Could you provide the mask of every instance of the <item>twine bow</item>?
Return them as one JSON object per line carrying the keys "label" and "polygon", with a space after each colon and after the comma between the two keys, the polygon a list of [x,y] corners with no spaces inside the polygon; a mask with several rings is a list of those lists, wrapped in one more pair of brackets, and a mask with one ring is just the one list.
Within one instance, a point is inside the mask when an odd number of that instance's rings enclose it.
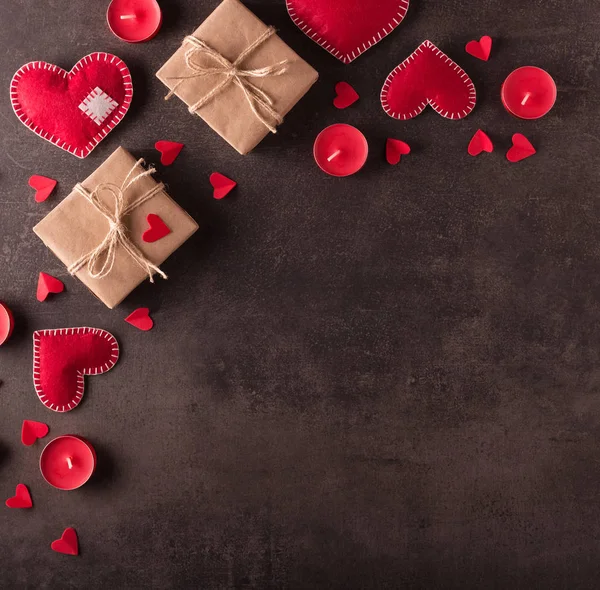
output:
{"label": "twine bow", "polygon": [[[195,114],[200,108],[211,100],[229,84],[233,82],[241,89],[253,113],[272,133],[276,133],[276,125],[282,124],[283,118],[273,107],[274,102],[270,96],[251,82],[248,78],[262,78],[281,75],[286,71],[289,60],[285,59],[277,63],[257,69],[243,69],[241,65],[244,59],[273,35],[276,30],[272,27],[268,27],[264,33],[260,36],[241,53],[233,63],[203,41],[193,36],[186,36],[183,42],[192,45],[184,54],[185,64],[193,72],[192,75],[169,78],[178,81],[164,99],[169,100],[181,84],[186,80],[212,75],[220,75],[224,78],[209,92],[205,96],[189,107],[189,112]],[[204,55],[210,58],[215,62],[215,66],[207,66],[194,61],[195,55]],[[266,115],[261,113],[260,108]]]}
{"label": "twine bow", "polygon": [[[153,273],[157,273],[166,280],[167,275],[157,266],[150,262],[131,240],[128,234],[128,230],[123,220],[128,214],[163,190],[164,184],[158,183],[126,206],[124,196],[128,189],[144,177],[148,176],[155,172],[155,168],[150,168],[132,177],[136,167],[145,161],[139,159],[127,175],[120,187],[111,183],[101,183],[91,192],[78,183],[73,189],[88,200],[109,222],[109,231],[99,245],[88,253],[82,256],[68,267],[69,274],[74,275],[86,265],[90,276],[95,279],[105,278],[113,269],[118,248],[122,247],[148,275],[150,282],[153,282]],[[114,211],[109,208],[99,196],[103,191],[111,194],[114,199]]]}

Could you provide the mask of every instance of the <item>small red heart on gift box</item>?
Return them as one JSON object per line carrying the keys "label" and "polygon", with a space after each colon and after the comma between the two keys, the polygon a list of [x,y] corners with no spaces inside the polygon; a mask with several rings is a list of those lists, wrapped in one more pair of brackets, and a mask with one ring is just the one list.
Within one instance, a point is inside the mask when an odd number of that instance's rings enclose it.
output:
{"label": "small red heart on gift box", "polygon": [[525,159],[535,154],[536,150],[528,139],[523,135],[519,133],[515,133],[512,138],[513,146],[508,151],[506,157],[510,162],[515,163]]}
{"label": "small red heart on gift box", "polygon": [[149,308],[138,308],[131,313],[125,320],[127,322],[137,328],[143,331],[147,331],[151,330],[154,324],[152,319],[149,315]]}
{"label": "small red heart on gift box", "polygon": [[410,154],[411,149],[409,145],[403,141],[391,138],[386,139],[386,159],[389,164],[394,165],[399,163],[402,155],[406,155]]}
{"label": "small red heart on gift box", "polygon": [[221,174],[217,172],[213,172],[210,176],[209,180],[214,189],[213,194],[214,199],[221,199],[225,197],[237,184],[236,182]]}
{"label": "small red heart on gift box", "polygon": [[35,201],[39,203],[45,201],[50,195],[56,186],[58,181],[41,175],[32,175],[29,179],[28,183],[30,187],[36,190],[35,197]]}
{"label": "small red heart on gift box", "polygon": [[64,291],[64,284],[58,279],[44,272],[40,272],[37,287],[37,299],[41,302],[45,301],[50,293],[57,294]]}
{"label": "small red heart on gift box", "polygon": [[486,133],[480,129],[476,131],[468,146],[468,153],[472,156],[476,156],[483,152],[491,153],[494,149],[492,141]]}
{"label": "small red heart on gift box", "polygon": [[185,144],[176,142],[162,140],[155,143],[155,147],[161,154],[161,164],[166,165],[171,165],[175,160],[183,148]]}
{"label": "small red heart on gift box", "polygon": [[492,44],[492,38],[486,35],[481,37],[479,41],[475,40],[468,42],[465,47],[466,52],[471,55],[479,59],[484,61],[488,61],[491,52]]}
{"label": "small red heart on gift box", "polygon": [[336,96],[333,102],[334,106],[339,109],[344,109],[352,105],[359,99],[359,95],[349,83],[342,81],[336,84],[335,88]]}
{"label": "small red heart on gift box", "polygon": [[37,439],[45,437],[48,434],[49,428],[47,424],[40,422],[28,420],[23,420],[21,434],[21,441],[26,446],[30,446],[34,444]]}
{"label": "small red heart on gift box", "polygon": [[19,483],[16,487],[15,496],[11,497],[6,500],[5,505],[10,508],[19,509],[27,509],[32,507],[33,505],[30,493],[26,485]]}
{"label": "small red heart on gift box", "polygon": [[70,527],[65,529],[60,539],[56,540],[51,543],[51,549],[56,552],[68,555],[71,555],[75,556],[79,554],[79,550],[77,534],[74,528]]}
{"label": "small red heart on gift box", "polygon": [[142,235],[142,240],[148,243],[152,243],[157,241],[171,233],[170,228],[165,223],[159,215],[151,213],[147,215],[147,220],[149,227]]}

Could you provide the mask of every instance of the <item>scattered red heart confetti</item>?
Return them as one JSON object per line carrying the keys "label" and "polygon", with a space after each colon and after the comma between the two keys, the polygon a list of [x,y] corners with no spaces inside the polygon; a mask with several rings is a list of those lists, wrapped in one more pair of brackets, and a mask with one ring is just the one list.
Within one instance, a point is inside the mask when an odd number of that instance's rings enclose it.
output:
{"label": "scattered red heart confetti", "polygon": [[472,156],[476,156],[480,154],[484,151],[488,153],[492,152],[494,148],[492,141],[486,133],[480,129],[476,131],[468,146],[468,153]]}
{"label": "scattered red heart confetti", "polygon": [[64,284],[58,279],[44,272],[40,272],[38,281],[37,292],[37,299],[41,302],[45,301],[50,293],[57,294],[64,291]]}
{"label": "scattered red heart confetti", "polygon": [[58,181],[41,175],[32,175],[29,179],[28,183],[30,187],[36,190],[35,197],[36,202],[40,203],[46,200],[50,195],[56,186]]}
{"label": "scattered red heart confetti", "polygon": [[16,488],[15,496],[11,497],[6,500],[5,505],[10,508],[19,509],[27,509],[33,507],[32,499],[29,490],[25,484],[19,483]]}
{"label": "scattered red heart confetti", "polygon": [[344,109],[355,103],[359,98],[358,94],[351,85],[346,82],[342,81],[336,84],[335,88],[336,96],[333,102],[334,106],[339,109]]}
{"label": "scattered red heart confetti", "polygon": [[69,527],[64,530],[60,539],[56,540],[51,543],[51,549],[56,552],[68,555],[79,555],[79,550],[77,534],[74,528]]}
{"label": "scattered red heart confetti", "polygon": [[125,320],[127,322],[137,328],[143,331],[148,331],[152,329],[154,324],[152,319],[149,314],[149,308],[138,308],[131,313]]}
{"label": "scattered red heart confetti", "polygon": [[506,156],[509,161],[515,163],[525,159],[535,154],[536,150],[529,140],[523,135],[519,133],[515,133],[512,138],[513,146],[508,151]]}
{"label": "scattered red heart confetti", "polygon": [[167,226],[160,216],[156,214],[151,213],[147,215],[147,220],[149,227],[142,235],[142,240],[148,243],[152,243],[157,241],[171,233],[171,229]]}
{"label": "scattered red heart confetti", "polygon": [[155,147],[161,154],[161,164],[166,165],[171,165],[175,160],[185,145],[182,143],[169,141],[165,140],[155,142]]}
{"label": "scattered red heart confetti", "polygon": [[21,435],[21,441],[26,446],[30,446],[34,444],[36,440],[44,437],[48,434],[49,428],[47,424],[40,422],[28,420],[23,420]]}
{"label": "scattered red heart confetti", "polygon": [[486,35],[481,37],[479,41],[475,40],[468,42],[465,47],[466,52],[471,55],[479,59],[484,61],[488,61],[491,52],[492,44],[492,38]]}
{"label": "scattered red heart confetti", "polygon": [[410,154],[411,149],[409,145],[403,141],[391,138],[386,139],[386,159],[389,164],[394,165],[399,163],[402,155],[406,155]]}
{"label": "scattered red heart confetti", "polygon": [[213,197],[220,200],[226,196],[238,183],[221,174],[217,172],[213,172],[210,176],[209,180],[214,189],[213,193]]}

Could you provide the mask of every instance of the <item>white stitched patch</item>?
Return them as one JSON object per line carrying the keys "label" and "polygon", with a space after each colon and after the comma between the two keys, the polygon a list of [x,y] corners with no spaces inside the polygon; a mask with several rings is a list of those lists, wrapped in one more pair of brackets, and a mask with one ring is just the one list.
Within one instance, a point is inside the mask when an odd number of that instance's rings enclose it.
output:
{"label": "white stitched patch", "polygon": [[97,86],[93,91],[89,93],[83,101],[79,105],[79,109],[91,118],[98,125],[102,124],[107,117],[111,114],[118,105],[118,103]]}

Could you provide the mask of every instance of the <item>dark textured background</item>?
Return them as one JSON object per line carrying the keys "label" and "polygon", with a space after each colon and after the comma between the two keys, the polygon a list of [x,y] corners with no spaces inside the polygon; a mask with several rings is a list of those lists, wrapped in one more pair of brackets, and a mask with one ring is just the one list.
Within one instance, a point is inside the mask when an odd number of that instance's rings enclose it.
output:
{"label": "dark textured background", "polygon": [[[581,589],[598,587],[600,534],[600,336],[598,331],[600,282],[598,76],[600,10],[593,0],[415,0],[398,31],[346,67],[295,29],[281,0],[250,0],[247,5],[320,72],[321,80],[288,116],[278,135],[267,138],[250,156],[240,157],[178,101],[163,102],[165,91],[153,73],[216,5],[215,0],[163,2],[165,25],[156,40],[135,47],[119,41],[105,27],[105,1],[2,0],[0,4],[0,86],[5,89],[0,105],[0,297],[15,310],[17,329],[9,344],[0,348],[0,501],[21,481],[30,485],[36,508],[30,511],[0,510],[0,579],[2,588],[174,589],[287,588]],[[32,233],[32,226],[120,144],[154,162],[153,143],[162,138],[187,144],[174,166],[158,171],[173,195],[201,224],[201,231],[164,265],[170,281],[142,285],[117,310],[109,311],[73,278]],[[81,161],[34,136],[13,115],[7,94],[11,75],[25,62],[41,58],[67,68],[94,49],[117,53],[131,66],[135,88],[134,105],[124,121],[86,160]],[[84,403],[66,416],[49,412],[38,402],[31,383],[31,332],[36,329],[79,325],[102,327],[114,332],[122,346],[122,359],[111,373],[88,381]],[[439,118],[431,109],[407,124],[387,118],[378,102],[384,76],[427,37],[467,69],[477,87],[480,101],[472,115],[457,123]],[[99,467],[94,480],[77,492],[57,492],[42,481],[37,465],[41,444],[25,449],[18,440],[22,418],[48,421],[53,435],[70,432],[85,435],[98,449]],[[499,102],[500,83],[513,68],[527,63],[547,68],[558,82],[559,101],[549,116],[532,123],[510,118]],[[372,151],[364,170],[349,179],[334,179],[318,171],[311,157],[312,142],[320,129],[339,120],[355,124],[366,133]],[[35,286],[40,269],[63,278],[68,292],[41,304],[35,300]],[[514,132],[527,133],[540,152],[515,166],[503,157]],[[80,533],[81,557],[71,558],[50,552],[49,543],[71,524]],[[59,190],[45,204],[36,204],[26,181],[33,172],[58,178]],[[213,201],[207,175],[216,169],[238,180],[239,188],[222,202]],[[332,105],[334,83],[344,78],[361,93],[360,103],[340,113]],[[497,152],[474,159],[465,154],[468,141],[479,126],[490,132]],[[464,43],[483,34],[494,36],[493,58],[486,64],[464,54]],[[150,333],[137,332],[122,319],[139,305],[150,305],[157,327]],[[396,168],[384,163],[385,137],[404,138],[414,149]]]}

